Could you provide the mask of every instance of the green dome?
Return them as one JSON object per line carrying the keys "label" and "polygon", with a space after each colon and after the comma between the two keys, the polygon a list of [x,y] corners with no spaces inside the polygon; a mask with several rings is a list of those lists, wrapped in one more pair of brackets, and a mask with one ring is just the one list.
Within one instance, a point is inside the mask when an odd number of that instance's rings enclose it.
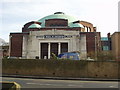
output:
{"label": "green dome", "polygon": [[38,24],[33,24],[28,27],[29,28],[40,28],[42,27]]}
{"label": "green dome", "polygon": [[82,24],[78,23],[70,23],[70,27],[79,27],[84,28],[84,26]]}
{"label": "green dome", "polygon": [[78,19],[72,16],[64,14],[63,12],[57,12],[53,14],[42,18],[43,19],[41,19],[37,21],[42,23],[41,26],[41,27],[45,27],[45,20],[52,19],[67,19],[68,21],[68,25],[69,27],[73,27],[78,26],[76,27],[81,27],[83,25],[77,25],[73,24],[75,25],[71,24],[75,21],[78,21]]}

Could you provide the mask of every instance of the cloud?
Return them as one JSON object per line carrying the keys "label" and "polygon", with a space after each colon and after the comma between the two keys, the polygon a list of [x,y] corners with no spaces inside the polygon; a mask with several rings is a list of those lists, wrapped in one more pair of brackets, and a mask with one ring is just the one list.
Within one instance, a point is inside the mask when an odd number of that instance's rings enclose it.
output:
{"label": "cloud", "polygon": [[[50,2],[50,0],[49,1],[45,0],[46,1],[40,0],[41,1],[36,0],[39,2],[36,2],[32,0],[31,2],[25,3],[26,2],[22,3],[7,3],[9,2],[3,3],[3,9],[2,7],[3,11],[3,14],[16,15],[17,16],[24,17],[25,15],[29,15],[29,17],[34,16],[41,15],[45,14],[45,15],[52,12],[56,10],[60,10],[60,9],[64,8],[61,2],[57,0],[54,1],[54,0],[53,1],[55,2]],[[60,6],[61,7],[58,7],[58,3]]]}
{"label": "cloud", "polygon": [[[36,21],[43,17],[47,15],[53,14],[54,12],[61,11],[65,13],[76,17],[80,20],[84,20],[93,23],[94,26],[97,26],[99,32],[100,30],[104,35],[108,32],[113,32],[117,30],[117,15],[118,17],[117,10],[118,12],[117,8],[118,0],[1,0],[0,3],[0,15],[2,14],[1,18],[0,16],[0,22],[2,18],[2,24],[3,30],[2,28],[0,32],[2,35],[2,37],[7,38],[8,38],[9,33],[13,31],[21,31],[22,26],[26,23],[30,21]],[[9,39],[5,39],[7,40]]]}

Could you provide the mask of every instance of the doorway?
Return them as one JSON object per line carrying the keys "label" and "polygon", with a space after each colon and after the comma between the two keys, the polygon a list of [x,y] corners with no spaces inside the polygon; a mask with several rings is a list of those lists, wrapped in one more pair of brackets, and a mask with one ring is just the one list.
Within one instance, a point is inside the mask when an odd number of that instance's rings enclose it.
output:
{"label": "doorway", "polygon": [[57,57],[58,55],[58,43],[51,43],[50,50],[50,56],[53,56],[52,53],[56,55]]}
{"label": "doorway", "polygon": [[41,59],[48,59],[48,43],[41,43]]}
{"label": "doorway", "polygon": [[68,43],[61,43],[61,53],[68,52]]}

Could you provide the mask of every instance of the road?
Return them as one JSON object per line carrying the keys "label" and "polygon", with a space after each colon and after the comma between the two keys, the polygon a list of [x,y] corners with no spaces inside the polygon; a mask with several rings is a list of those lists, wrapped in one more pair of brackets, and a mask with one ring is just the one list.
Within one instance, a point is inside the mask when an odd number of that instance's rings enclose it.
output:
{"label": "road", "polygon": [[52,80],[48,79],[36,79],[22,78],[16,78],[4,77],[3,76],[2,81],[14,81],[20,84],[22,88],[118,88],[118,82],[116,81],[117,82],[113,81],[88,81],[74,80],[54,80],[50,79]]}

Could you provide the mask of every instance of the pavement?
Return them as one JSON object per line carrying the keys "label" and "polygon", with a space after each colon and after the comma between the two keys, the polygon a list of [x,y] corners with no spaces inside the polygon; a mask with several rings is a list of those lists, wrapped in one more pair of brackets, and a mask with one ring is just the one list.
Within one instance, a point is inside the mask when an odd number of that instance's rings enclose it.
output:
{"label": "pavement", "polygon": [[47,79],[60,80],[76,80],[89,81],[116,81],[120,82],[120,79],[116,79],[102,78],[83,78],[69,77],[55,77],[41,76],[32,76],[18,75],[2,75],[2,77],[8,77],[21,78],[25,78],[38,79]]}

